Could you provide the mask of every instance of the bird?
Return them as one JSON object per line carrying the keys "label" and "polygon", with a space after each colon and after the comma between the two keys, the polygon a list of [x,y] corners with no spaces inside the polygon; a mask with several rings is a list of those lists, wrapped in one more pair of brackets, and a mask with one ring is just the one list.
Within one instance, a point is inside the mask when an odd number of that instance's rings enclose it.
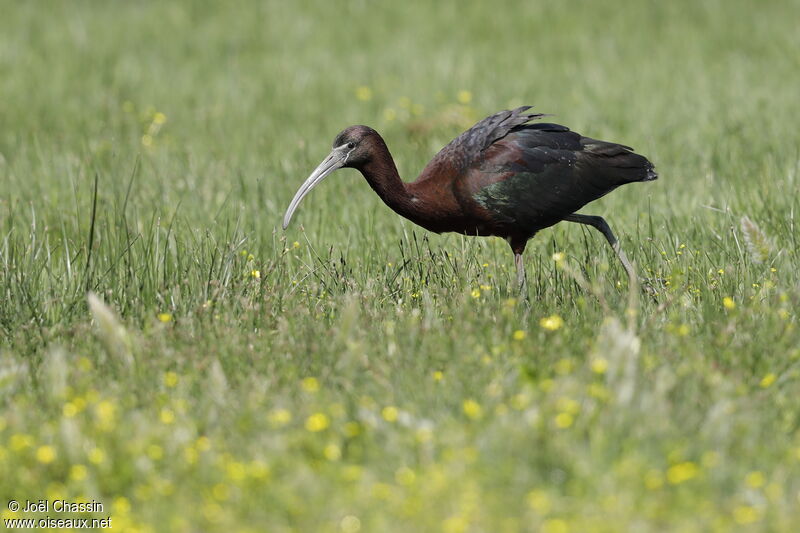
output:
{"label": "bird", "polygon": [[601,216],[576,213],[585,206],[624,184],[656,180],[658,176],[652,163],[629,146],[589,138],[558,124],[538,121],[548,115],[530,112],[531,106],[522,106],[515,109],[500,111],[481,120],[446,145],[427,165],[414,182],[403,182],[388,148],[380,133],[363,124],[347,127],[336,136],[330,153],[300,186],[286,210],[282,226],[286,229],[303,198],[329,175],[339,168],[355,168],[379,196],[395,213],[434,233],[455,232],[470,236],[493,236],[505,238],[514,253],[518,290],[526,295],[526,274],[523,255],[527,242],[541,230],[565,221],[591,226],[605,237],[627,273],[630,284],[637,281],[636,273],[607,222]]}

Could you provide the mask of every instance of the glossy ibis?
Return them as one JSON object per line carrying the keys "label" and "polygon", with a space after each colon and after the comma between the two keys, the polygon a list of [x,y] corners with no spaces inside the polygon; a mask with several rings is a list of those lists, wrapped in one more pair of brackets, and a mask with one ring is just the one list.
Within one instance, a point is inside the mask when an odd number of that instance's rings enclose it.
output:
{"label": "glossy ibis", "polygon": [[374,129],[361,125],[348,127],[335,137],[332,151],[300,187],[290,204],[283,219],[283,229],[287,227],[300,202],[316,185],[338,168],[349,167],[359,170],[382,200],[397,213],[428,230],[435,232],[456,232],[468,235],[504,237],[514,252],[520,291],[525,290],[525,272],[522,255],[528,240],[540,230],[564,221],[589,225],[600,231],[612,247],[627,272],[630,280],[636,280],[635,272],[606,221],[602,217],[576,214],[585,205],[626,183],[655,180],[657,176],[652,163],[626,146],[585,137],[561,125],[531,121],[545,115],[526,112],[531,106],[524,106],[510,111],[501,111],[482,120],[453,140],[434,157],[414,182],[406,183],[401,180],[391,155],[382,137]]}

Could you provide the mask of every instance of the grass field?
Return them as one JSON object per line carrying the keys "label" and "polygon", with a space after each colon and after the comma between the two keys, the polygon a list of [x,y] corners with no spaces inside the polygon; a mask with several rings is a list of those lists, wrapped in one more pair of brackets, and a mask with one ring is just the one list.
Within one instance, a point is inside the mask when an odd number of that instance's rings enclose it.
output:
{"label": "grass field", "polygon": [[[796,0],[631,2],[393,2],[87,2],[1,2],[0,37],[0,513],[3,519],[46,517],[7,509],[9,500],[98,501],[104,511],[82,516],[109,517],[121,531],[441,531],[446,532],[795,531],[800,519],[800,249],[798,244],[800,5]],[[284,234],[279,219],[298,185],[328,152],[334,135],[348,124],[370,124],[383,134],[405,179],[412,180],[437,150],[471,123],[494,111],[527,103],[585,135],[630,144],[657,164],[660,181],[625,186],[582,211],[605,216],[642,274],[654,280],[656,295],[628,291],[624,273],[599,233],[568,223],[543,231],[527,247],[530,307],[515,301],[513,256],[503,240],[430,234],[390,212],[354,170],[340,171],[307,198]]]}

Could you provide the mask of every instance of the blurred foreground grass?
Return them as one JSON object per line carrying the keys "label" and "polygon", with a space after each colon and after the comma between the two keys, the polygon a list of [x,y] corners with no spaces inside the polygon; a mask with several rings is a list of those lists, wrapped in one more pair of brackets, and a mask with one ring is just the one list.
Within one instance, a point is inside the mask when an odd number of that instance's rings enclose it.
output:
{"label": "blurred foreground grass", "polygon": [[[667,531],[791,531],[800,520],[800,334],[797,329],[798,271],[798,65],[797,2],[513,2],[502,8],[453,2],[397,4],[140,2],[4,3],[0,39],[0,500],[100,500],[116,528],[129,531]],[[504,241],[429,235],[391,213],[353,171],[341,171],[305,201],[286,235],[278,229],[282,210],[342,127],[367,123],[383,132],[403,174],[410,180],[448,140],[486,113],[526,103],[587,135],[633,145],[657,164],[661,181],[624,187],[583,211],[605,215],[644,275],[665,281],[655,296],[637,296],[630,307],[623,274],[599,234],[571,225],[544,231],[527,247],[531,311],[513,301],[513,259]],[[2,518],[38,517],[3,509]]]}

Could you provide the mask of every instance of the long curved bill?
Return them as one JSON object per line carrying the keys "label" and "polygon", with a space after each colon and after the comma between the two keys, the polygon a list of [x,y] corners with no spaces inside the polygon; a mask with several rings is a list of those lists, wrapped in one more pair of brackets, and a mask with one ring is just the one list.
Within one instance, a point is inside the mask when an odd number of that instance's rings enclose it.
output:
{"label": "long curved bill", "polygon": [[343,166],[347,158],[347,152],[343,152],[340,148],[335,148],[312,173],[306,180],[298,190],[288,207],[283,218],[283,230],[287,228],[293,214],[303,199],[314,187],[335,170]]}

